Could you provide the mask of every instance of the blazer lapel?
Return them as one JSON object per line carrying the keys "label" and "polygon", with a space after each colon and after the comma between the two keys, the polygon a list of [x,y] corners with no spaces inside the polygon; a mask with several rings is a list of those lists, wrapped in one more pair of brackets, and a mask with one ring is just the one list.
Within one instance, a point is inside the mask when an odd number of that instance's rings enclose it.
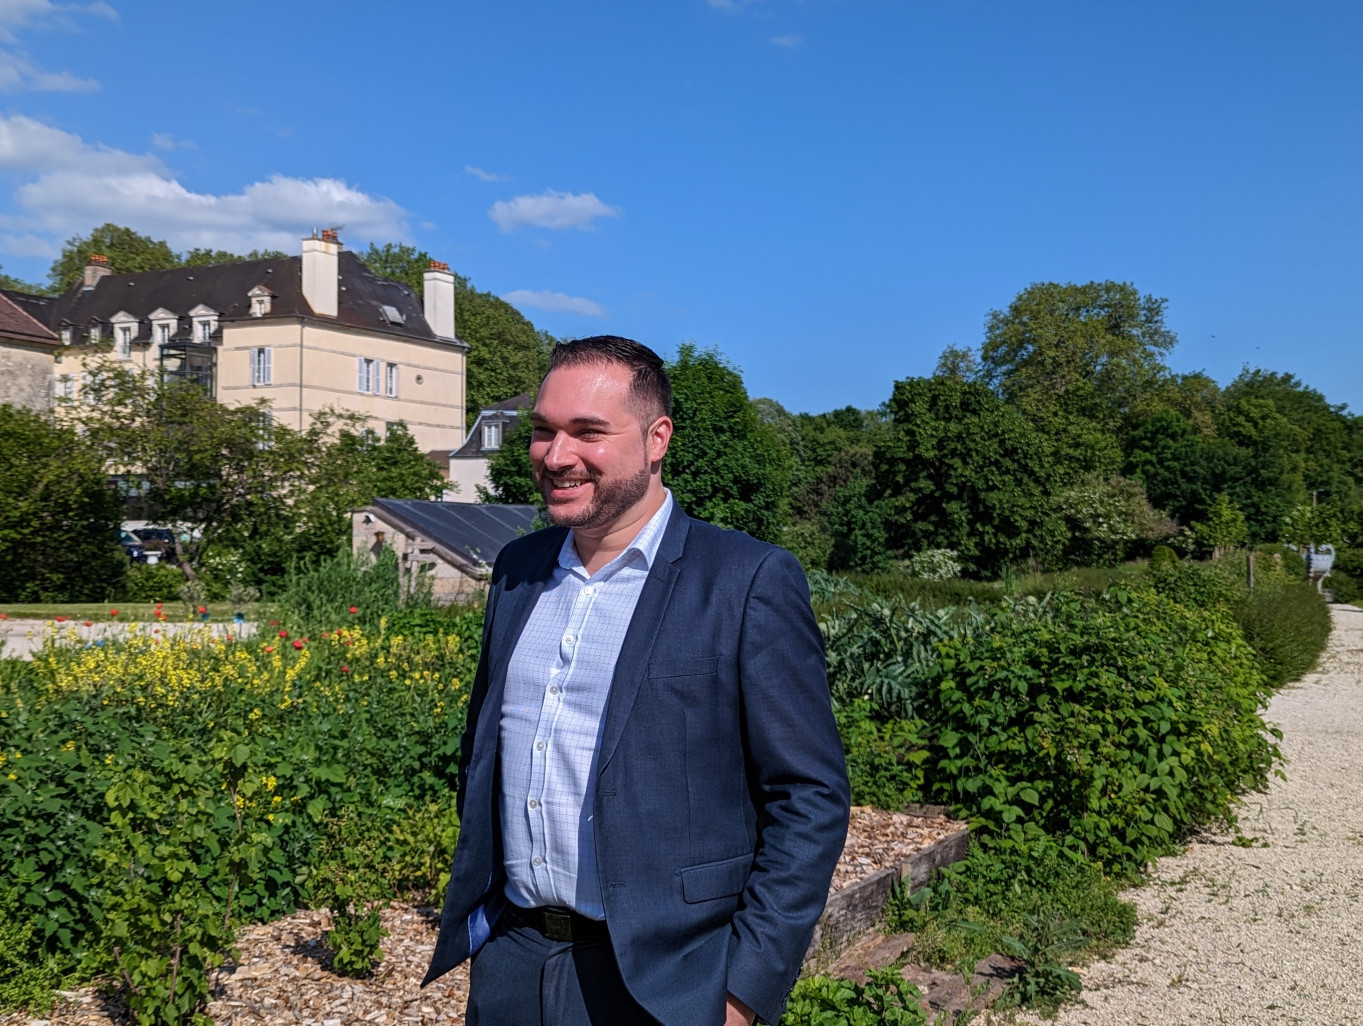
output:
{"label": "blazer lapel", "polygon": [[677,563],[683,552],[689,519],[679,506],[674,507],[648,578],[639,597],[617,660],[607,703],[598,763],[598,773],[607,766],[618,744],[636,697],[679,570]]}
{"label": "blazer lapel", "polygon": [[[488,688],[481,713],[500,717],[507,670],[517,642],[543,590],[550,578],[567,530],[553,530],[538,558],[531,560],[518,572],[508,572],[503,580],[489,641]],[[480,736],[487,736],[488,730],[480,730]],[[494,729],[491,736],[495,739],[497,735]]]}

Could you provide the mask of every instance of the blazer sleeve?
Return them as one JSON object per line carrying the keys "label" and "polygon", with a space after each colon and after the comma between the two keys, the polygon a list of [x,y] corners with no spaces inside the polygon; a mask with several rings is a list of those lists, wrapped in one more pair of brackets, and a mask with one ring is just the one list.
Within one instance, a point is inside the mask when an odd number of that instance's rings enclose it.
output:
{"label": "blazer sleeve", "polygon": [[728,990],[756,1011],[764,1022],[777,1023],[826,900],[829,883],[845,842],[849,814],[850,794],[841,742],[831,708],[822,638],[812,611],[806,578],[797,560],[783,549],[774,549],[758,564],[745,603],[739,648],[744,736],[750,788],[758,814],[758,838],[753,868],[731,927],[727,972]]}

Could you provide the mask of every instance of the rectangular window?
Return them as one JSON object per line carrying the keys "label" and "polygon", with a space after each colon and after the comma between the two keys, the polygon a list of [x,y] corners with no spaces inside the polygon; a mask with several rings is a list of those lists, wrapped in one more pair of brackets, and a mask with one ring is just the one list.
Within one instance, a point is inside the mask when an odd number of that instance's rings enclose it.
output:
{"label": "rectangular window", "polygon": [[251,349],[251,380],[253,385],[272,385],[272,349],[264,347]]}
{"label": "rectangular window", "polygon": [[398,372],[398,365],[391,363],[387,363],[386,369],[385,394],[389,397],[397,397]]}
{"label": "rectangular window", "polygon": [[483,438],[482,448],[486,450],[495,450],[500,448],[501,440],[501,424],[494,423],[485,425],[482,430]]}
{"label": "rectangular window", "polygon": [[73,377],[69,375],[62,375],[58,380],[57,396],[60,398],[69,400],[74,398],[75,392],[75,383]]}
{"label": "rectangular window", "polygon": [[211,340],[211,336],[213,329],[213,324],[211,320],[204,320],[199,322],[200,334],[200,342],[208,344]]}
{"label": "rectangular window", "polygon": [[70,345],[72,341],[72,329],[68,326],[63,326],[60,331],[60,337],[62,345]]}
{"label": "rectangular window", "polygon": [[164,345],[170,343],[171,333],[171,325],[168,323],[162,323],[157,326],[159,344]]}
{"label": "rectangular window", "polygon": [[360,357],[358,361],[357,382],[357,390],[361,393],[377,393],[378,389],[376,360]]}
{"label": "rectangular window", "polygon": [[98,344],[101,339],[101,330],[100,326],[96,324],[91,326],[89,329],[89,342],[92,344]]}
{"label": "rectangular window", "polygon": [[120,326],[118,329],[118,354],[121,359],[129,359],[132,354],[132,329],[128,326]]}

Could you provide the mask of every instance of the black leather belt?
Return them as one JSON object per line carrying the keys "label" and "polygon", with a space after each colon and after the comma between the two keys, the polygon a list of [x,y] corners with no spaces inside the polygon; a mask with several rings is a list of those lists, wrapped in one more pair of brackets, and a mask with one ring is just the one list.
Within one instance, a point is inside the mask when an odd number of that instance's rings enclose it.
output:
{"label": "black leather belt", "polygon": [[526,909],[509,903],[503,914],[511,924],[529,926],[550,940],[580,943],[608,942],[609,933],[605,922],[591,919],[567,908],[548,906]]}

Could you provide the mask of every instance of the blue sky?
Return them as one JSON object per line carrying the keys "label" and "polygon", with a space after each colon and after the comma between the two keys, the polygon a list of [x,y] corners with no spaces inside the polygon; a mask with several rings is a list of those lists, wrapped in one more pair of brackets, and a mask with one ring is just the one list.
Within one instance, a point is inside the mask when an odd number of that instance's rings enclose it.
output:
{"label": "blue sky", "polygon": [[897,378],[929,373],[945,345],[978,345],[985,316],[1034,281],[1123,280],[1169,300],[1168,321],[1181,338],[1170,365],[1228,382],[1245,363],[1295,374],[1334,401],[1363,412],[1363,238],[1359,59],[1363,6],[1344,3],[913,2],[909,0],[562,0],[176,3],[0,0],[0,264],[12,275],[40,279],[62,240],[111,219],[185,248],[274,246],[292,253],[311,227],[339,223],[351,248],[390,240],[416,243],[558,335],[627,334],[670,354],[681,340],[716,346],[741,367],[750,390],[799,411],[880,404]]}

